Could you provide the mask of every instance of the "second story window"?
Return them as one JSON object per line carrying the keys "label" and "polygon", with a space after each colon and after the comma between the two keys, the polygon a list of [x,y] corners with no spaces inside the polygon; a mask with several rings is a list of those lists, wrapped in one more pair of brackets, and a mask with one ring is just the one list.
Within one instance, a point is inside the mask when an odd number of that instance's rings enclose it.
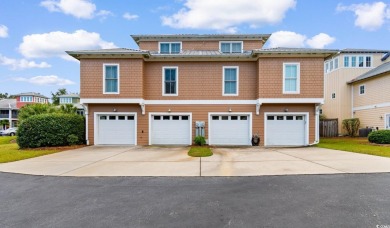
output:
{"label": "second story window", "polygon": [[104,79],[103,86],[103,93],[106,94],[119,94],[119,64],[104,64],[103,66],[104,70],[103,75]]}
{"label": "second story window", "polygon": [[163,54],[177,54],[181,52],[181,43],[179,42],[162,42],[158,45],[160,45],[160,53]]}
{"label": "second story window", "polygon": [[294,94],[300,93],[300,64],[298,63],[284,63],[283,66],[283,93],[296,93]]}
{"label": "second story window", "polygon": [[242,49],[243,43],[242,41],[236,41],[232,42],[220,42],[220,51],[223,53],[242,53]]}
{"label": "second story window", "polygon": [[359,95],[364,95],[365,93],[365,85],[360,85],[359,88]]}
{"label": "second story window", "polygon": [[33,102],[33,97],[31,96],[21,96],[20,99],[21,102]]}
{"label": "second story window", "polygon": [[178,94],[178,68],[176,67],[163,67],[163,95],[166,96],[177,96]]}
{"label": "second story window", "polygon": [[349,57],[348,56],[344,56],[344,67],[349,67]]}
{"label": "second story window", "polygon": [[372,67],[372,56],[344,56],[344,67],[357,67],[361,68],[366,67]]}
{"label": "second story window", "polygon": [[72,102],[72,98],[67,97],[69,98],[64,97],[62,98],[60,98],[60,104],[71,104]]}
{"label": "second story window", "polygon": [[223,67],[223,95],[226,96],[237,96],[238,94],[238,86],[239,72],[238,74],[239,68],[237,67]]}

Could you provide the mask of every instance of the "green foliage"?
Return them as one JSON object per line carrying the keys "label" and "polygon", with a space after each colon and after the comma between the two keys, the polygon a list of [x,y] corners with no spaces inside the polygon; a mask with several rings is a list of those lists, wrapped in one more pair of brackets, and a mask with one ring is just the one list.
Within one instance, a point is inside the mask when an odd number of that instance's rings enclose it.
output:
{"label": "green foliage", "polygon": [[8,99],[15,98],[15,96],[11,95],[10,95],[7,93],[2,94],[4,93],[0,93],[0,99]]}
{"label": "green foliage", "polygon": [[206,141],[204,137],[202,136],[196,136],[194,140],[194,143],[197,145],[202,146],[206,144]]}
{"label": "green foliage", "polygon": [[368,137],[369,142],[379,144],[390,144],[390,130],[380,130],[378,131],[374,131],[369,134]]}
{"label": "green foliage", "polygon": [[28,104],[22,107],[19,111],[18,118],[20,122],[32,116],[41,114],[54,113],[58,112],[58,111],[54,105],[48,104],[35,103],[33,104]]}
{"label": "green foliage", "polygon": [[57,89],[59,90],[55,93],[51,92],[52,96],[52,101],[53,105],[59,105],[59,96],[62,95],[66,95],[67,93],[66,89],[64,88],[60,88],[62,89]]}
{"label": "green foliage", "polygon": [[[54,146],[64,146],[72,144],[80,144],[84,143],[85,127],[84,117],[79,115],[58,113],[52,113],[48,114],[41,114],[32,116],[19,123],[17,142],[20,148],[32,148]],[[76,136],[77,140],[72,135]]]}
{"label": "green foliage", "polygon": [[7,119],[2,119],[4,120],[0,120],[0,127],[2,127],[4,125],[9,125],[9,120]]}
{"label": "green foliage", "polygon": [[353,137],[357,135],[358,130],[360,126],[360,122],[359,118],[353,118],[349,119],[344,119],[342,122],[343,127],[347,132],[349,136]]}
{"label": "green foliage", "polygon": [[320,114],[319,116],[319,120],[325,120],[326,118],[327,117],[323,114]]}
{"label": "green foliage", "polygon": [[213,155],[213,154],[210,148],[208,147],[191,147],[191,148],[188,153],[189,156],[194,157],[208,157]]}
{"label": "green foliage", "polygon": [[60,111],[61,113],[70,114],[77,114],[77,107],[73,106],[75,105],[69,104],[62,104],[60,107]]}

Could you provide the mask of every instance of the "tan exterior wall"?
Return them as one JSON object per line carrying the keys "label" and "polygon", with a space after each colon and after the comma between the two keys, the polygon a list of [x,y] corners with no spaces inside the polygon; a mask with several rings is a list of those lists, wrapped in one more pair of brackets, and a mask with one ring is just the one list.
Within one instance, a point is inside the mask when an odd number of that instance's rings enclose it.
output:
{"label": "tan exterior wall", "polygon": [[[375,77],[370,79],[354,83],[353,86],[353,104],[354,108],[361,106],[376,105],[382,103],[390,103],[390,74],[389,74],[378,77]],[[361,85],[365,85],[365,93],[361,95],[359,93],[359,88]]]}
{"label": "tan exterior wall", "polygon": [[141,109],[139,105],[115,104],[100,104],[96,105],[90,104],[89,109],[88,121],[89,141],[90,145],[94,145],[94,112],[112,112],[114,108],[119,112],[137,112],[137,139],[138,145],[148,145],[149,129],[149,112],[165,112],[169,114],[167,109],[171,109],[171,113],[180,112],[188,112],[192,113],[192,137],[195,138],[195,121],[205,121],[206,124],[205,133],[206,138],[208,138],[208,112],[228,112],[229,107],[232,109],[232,113],[237,112],[252,112],[252,133],[259,133],[261,140],[261,146],[264,142],[264,112],[283,112],[287,107],[290,112],[309,112],[309,143],[313,143],[315,139],[315,109],[314,105],[307,104],[303,105],[279,104],[280,105],[263,105],[262,104],[259,117],[255,113],[255,105],[177,105],[147,105],[145,115],[141,115]]}
{"label": "tan exterior wall", "polygon": [[[323,98],[323,58],[261,58],[257,61],[259,73],[259,78],[258,96],[261,98]],[[300,94],[283,94],[283,63],[290,63],[288,62],[300,63]]]}
{"label": "tan exterior wall", "polygon": [[364,128],[369,127],[369,128],[374,127],[374,128],[378,127],[380,129],[385,129],[386,127],[386,114],[390,116],[390,107],[380,107],[382,108],[378,108],[363,110],[355,111],[354,117],[359,118],[361,125],[360,123],[360,128]]}
{"label": "tan exterior wall", "polygon": [[[256,62],[145,62],[145,90],[144,92],[146,100],[198,100],[253,100],[258,98],[256,93],[257,89],[257,73]],[[239,66],[239,96],[222,96],[223,78],[223,66]],[[173,66],[178,67],[178,96],[162,96],[163,88],[162,80],[163,68],[165,66]]]}
{"label": "tan exterior wall", "polygon": [[[342,134],[346,133],[342,128],[341,123],[343,119],[351,118],[352,114],[351,87],[346,83],[349,81],[382,64],[381,60],[382,54],[366,54],[372,56],[372,68],[344,68],[344,55],[339,55],[339,68],[329,73],[325,74],[324,79],[325,87],[324,94],[325,99],[325,103],[322,107],[323,113],[327,118],[338,118],[339,122],[339,132]],[[336,93],[336,98],[334,99],[330,98],[332,93]],[[355,55],[353,54],[345,54],[348,55]]]}
{"label": "tan exterior wall", "polygon": [[[80,59],[80,97],[84,99],[87,98],[143,98],[143,59]],[[103,94],[103,65],[108,63],[115,64],[120,64],[120,75],[119,79],[120,83],[120,87],[119,88],[120,94]]]}
{"label": "tan exterior wall", "polygon": [[[185,50],[218,50],[220,49],[219,42],[220,41],[182,41],[182,49]],[[243,49],[247,51],[255,49],[259,49],[263,47],[263,42],[259,40],[245,40],[247,41],[243,41]],[[159,42],[157,41],[141,41],[139,44],[140,49],[143,50],[158,51],[159,49]],[[176,42],[174,41],[167,41],[170,42]]]}

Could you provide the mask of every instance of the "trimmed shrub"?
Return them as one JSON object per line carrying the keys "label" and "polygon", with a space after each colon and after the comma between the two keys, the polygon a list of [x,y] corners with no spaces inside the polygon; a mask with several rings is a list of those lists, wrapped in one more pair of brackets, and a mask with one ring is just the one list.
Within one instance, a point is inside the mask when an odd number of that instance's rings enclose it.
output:
{"label": "trimmed shrub", "polygon": [[357,135],[358,130],[360,126],[360,122],[359,118],[352,118],[350,119],[344,119],[342,122],[343,127],[347,132],[349,136],[353,136],[352,137]]}
{"label": "trimmed shrub", "polygon": [[196,136],[194,140],[194,143],[197,145],[202,146],[206,144],[206,141],[204,137],[202,136]]}
{"label": "trimmed shrub", "polygon": [[85,140],[85,126],[84,117],[73,114],[52,113],[48,114],[41,114],[32,116],[19,123],[17,142],[20,148],[34,148],[39,147],[62,146],[78,144],[83,144]]}
{"label": "trimmed shrub", "polygon": [[377,130],[379,131],[374,131],[370,133],[369,132],[368,138],[369,142],[373,143],[382,144],[390,144],[390,130]]}

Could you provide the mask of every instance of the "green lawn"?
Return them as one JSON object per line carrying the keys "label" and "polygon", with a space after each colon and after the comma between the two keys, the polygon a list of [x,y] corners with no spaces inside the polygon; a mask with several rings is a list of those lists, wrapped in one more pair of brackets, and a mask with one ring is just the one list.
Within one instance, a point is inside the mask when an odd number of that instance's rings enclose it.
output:
{"label": "green lawn", "polygon": [[4,163],[9,162],[35,157],[63,151],[64,149],[57,148],[49,149],[45,148],[31,149],[26,149],[20,150],[18,146],[15,142],[10,142],[15,140],[17,136],[3,136],[5,137],[0,137],[0,163]]}
{"label": "green lawn", "polygon": [[188,155],[192,157],[205,157],[212,156],[213,154],[210,148],[208,147],[200,147],[194,146],[189,150]]}
{"label": "green lawn", "polygon": [[316,146],[323,148],[333,149],[358,153],[388,157],[390,157],[390,145],[379,145],[368,142],[367,138],[360,138],[340,137],[336,137],[334,138],[321,138],[320,143]]}

